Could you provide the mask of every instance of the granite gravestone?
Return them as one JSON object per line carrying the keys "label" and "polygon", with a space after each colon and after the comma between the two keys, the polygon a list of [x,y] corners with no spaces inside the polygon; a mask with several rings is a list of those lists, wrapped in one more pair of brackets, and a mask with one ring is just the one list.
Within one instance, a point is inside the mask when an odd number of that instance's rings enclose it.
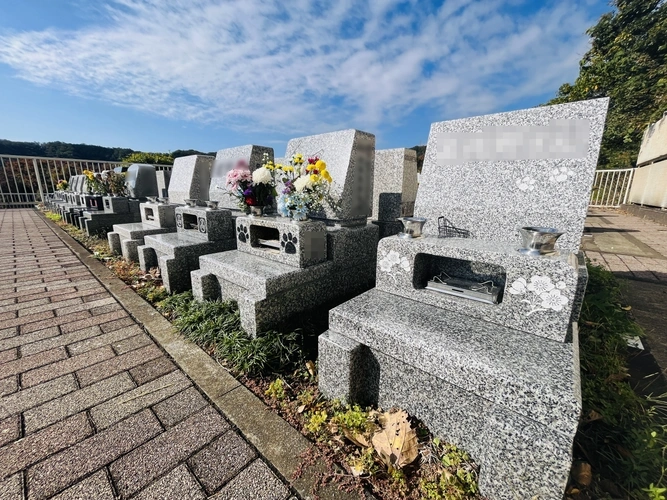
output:
{"label": "granite gravestone", "polygon": [[[319,383],[322,393],[329,397],[386,407],[400,406],[425,422],[435,434],[466,449],[480,465],[480,493],[491,498],[562,498],[571,467],[573,441],[581,409],[577,332],[576,324],[587,279],[583,255],[578,252],[583,230],[583,219],[597,161],[608,101],[601,99],[432,124],[414,215],[427,218],[423,236],[411,239],[383,238],[378,247],[377,287],[330,311],[329,330],[319,338]],[[554,226],[565,230],[558,252],[530,257],[520,252],[516,226]]]}
{"label": "granite gravestone", "polygon": [[262,166],[264,159],[264,154],[268,155],[268,160],[273,161],[274,153],[273,148],[254,145],[246,145],[237,147],[221,149],[217,152],[213,166],[212,171],[209,193],[209,200],[219,201],[218,208],[226,208],[232,210],[238,211],[239,207],[236,199],[228,194],[226,188],[226,177],[229,171],[235,168],[239,162],[243,162],[247,164],[251,172]]}
{"label": "granite gravestone", "polygon": [[108,233],[109,245],[113,253],[122,254],[125,259],[138,262],[139,256],[136,248],[144,244],[144,236],[171,232],[176,229],[175,210],[179,206],[176,202],[180,200],[183,205],[186,199],[204,200],[208,195],[208,183],[210,179],[210,171],[214,157],[197,155],[176,158],[173,168],[168,192],[169,200],[161,199],[157,201],[151,201],[140,204],[141,223],[115,224],[112,232]]}
{"label": "granite gravestone", "polygon": [[373,181],[373,211],[372,216],[374,224],[378,225],[380,229],[380,238],[397,234],[403,230],[403,225],[398,218],[413,215],[415,199],[417,191],[417,152],[412,149],[397,148],[397,149],[378,150],[375,154],[375,163]]}
{"label": "granite gravestone", "polygon": [[200,256],[199,270],[191,272],[193,293],[197,299],[212,299],[218,297],[236,300],[239,305],[242,326],[250,335],[255,336],[298,314],[334,300],[359,293],[372,287],[375,276],[375,262],[378,228],[365,222],[370,210],[372,182],[366,176],[372,176],[374,152],[374,135],[354,130],[348,130],[291,140],[288,144],[286,158],[301,152],[304,158],[317,156],[325,162],[335,182],[334,196],[341,196],[338,210],[325,210],[312,214],[312,220],[297,222],[277,216],[251,217],[238,217],[236,221],[237,251]]}

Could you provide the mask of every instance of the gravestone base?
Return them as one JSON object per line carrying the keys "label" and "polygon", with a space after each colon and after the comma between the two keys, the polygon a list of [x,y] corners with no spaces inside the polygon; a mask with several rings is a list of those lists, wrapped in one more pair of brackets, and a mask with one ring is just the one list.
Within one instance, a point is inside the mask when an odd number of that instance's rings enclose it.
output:
{"label": "gravestone base", "polygon": [[[111,209],[107,209],[98,211],[84,211],[82,216],[79,221],[82,230],[86,231],[89,236],[100,235],[108,232],[112,229],[114,225],[141,222],[141,214],[139,210],[140,201],[123,197],[104,197],[104,203],[109,202]],[[112,211],[118,207],[118,212]]]}
{"label": "gravestone base", "polygon": [[327,228],[328,260],[302,268],[266,259],[260,256],[240,251],[234,251],[202,256],[199,260],[199,270],[191,272],[193,294],[198,300],[217,299],[238,301],[242,326],[247,333],[254,337],[263,331],[273,328],[297,314],[335,300],[359,294],[375,285],[375,252],[378,230],[376,226],[369,225],[355,228]]}
{"label": "gravestone base", "polygon": [[371,223],[379,227],[379,237],[380,239],[391,236],[394,236],[403,231],[404,228],[403,223],[397,220],[393,221],[373,220],[372,219]]}
{"label": "gravestone base", "polygon": [[113,231],[108,233],[107,236],[111,252],[115,254],[122,254],[123,258],[129,261],[138,262],[139,258],[137,247],[144,245],[144,236],[165,233],[173,231],[175,227],[167,227],[163,228],[146,225],[142,223],[129,223],[127,224],[117,224],[113,226]]}
{"label": "gravestone base", "polygon": [[544,499],[561,498],[569,476],[572,457],[572,444],[577,428],[581,406],[577,334],[574,327],[573,344],[556,342],[373,289],[331,310],[328,331],[319,337],[319,388],[325,396],[365,405],[374,404],[386,409],[400,407],[423,421],[434,434],[465,449],[481,467],[479,482],[481,494],[495,499],[536,498]]}
{"label": "gravestone base", "polygon": [[162,234],[149,235],[144,238],[144,245],[137,247],[139,263],[142,270],[147,271],[153,267],[159,267],[164,286],[168,293],[178,293],[190,290],[191,286],[190,272],[199,269],[199,256],[236,249],[236,237],[213,241],[204,241],[196,239],[177,233],[167,233]]}

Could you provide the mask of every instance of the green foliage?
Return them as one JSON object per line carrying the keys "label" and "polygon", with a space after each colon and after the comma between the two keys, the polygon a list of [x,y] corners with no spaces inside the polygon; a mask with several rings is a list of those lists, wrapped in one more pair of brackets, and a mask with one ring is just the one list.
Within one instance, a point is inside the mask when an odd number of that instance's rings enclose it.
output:
{"label": "green foliage", "polygon": [[132,153],[133,150],[125,148],[113,148],[83,144],[74,144],[57,141],[44,143],[12,141],[0,139],[0,154],[50,157],[83,159],[101,161],[121,161],[122,158]]}
{"label": "green foliage", "polygon": [[367,430],[369,419],[369,412],[363,410],[357,405],[353,405],[353,406],[346,408],[345,411],[335,411],[332,421],[347,430],[364,434]]}
{"label": "green foliage", "polygon": [[306,423],[306,428],[311,434],[316,435],[320,433],[323,430],[328,418],[328,413],[324,410],[319,410],[311,413],[310,418],[307,424]]}
{"label": "green foliage", "polygon": [[278,378],[269,384],[268,388],[265,392],[266,395],[270,397],[279,401],[284,400],[286,396],[284,387],[284,383],[282,379]]}
{"label": "green foliage", "polygon": [[169,154],[158,153],[138,152],[133,152],[133,153],[123,158],[122,161],[128,163],[136,163],[153,164],[170,165],[174,163],[174,158]]}
{"label": "green foliage", "polygon": [[635,393],[628,382],[626,359],[628,337],[642,334],[640,329],[622,308],[619,284],[611,273],[601,267],[589,265],[589,280],[580,320],[580,352],[583,413],[585,419],[577,433],[577,448],[584,451],[582,458],[590,460],[593,470],[626,489],[632,498],[645,498],[641,489],[652,483],[659,487],[664,487],[664,454],[667,449],[667,430],[658,417],[655,405]]}
{"label": "green foliage", "polygon": [[431,477],[423,479],[420,484],[420,490],[425,498],[435,500],[455,500],[468,498],[478,493],[477,474],[477,468],[472,462],[468,454],[453,445],[444,443],[436,438],[430,444],[434,456],[438,457],[442,467]]}
{"label": "green foliage", "polygon": [[55,222],[59,222],[62,220],[62,216],[59,214],[54,212],[50,212],[50,211],[45,213],[45,216],[49,219]]}
{"label": "green foliage", "polygon": [[647,493],[649,500],[666,500],[664,495],[667,491],[667,488],[661,487],[657,487],[653,484],[650,484],[650,486],[642,491]]}
{"label": "green foliage", "polygon": [[190,149],[186,150],[176,150],[172,152],[171,153],[171,157],[175,159],[180,157],[194,155],[201,155],[216,156],[216,152],[212,152],[206,153],[196,150]]}
{"label": "green foliage", "polygon": [[165,286],[143,286],[136,290],[139,295],[147,301],[152,304],[158,303],[168,297],[168,293],[164,287]]}
{"label": "green foliage", "polygon": [[547,104],[556,104],[609,96],[611,101],[598,164],[603,168],[627,168],[635,165],[644,129],[651,123],[659,119],[667,108],[667,31],[667,3],[659,0],[612,0],[615,11],[603,15],[595,26],[587,31],[591,38],[591,48],[584,56],[580,63],[580,74],[573,84],[566,83],[560,87],[557,96]]}

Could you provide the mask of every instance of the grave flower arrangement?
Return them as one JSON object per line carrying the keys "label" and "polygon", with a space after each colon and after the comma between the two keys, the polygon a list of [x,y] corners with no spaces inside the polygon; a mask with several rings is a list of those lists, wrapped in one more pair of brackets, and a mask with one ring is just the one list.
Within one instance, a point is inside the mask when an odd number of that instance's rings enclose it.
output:
{"label": "grave flower arrangement", "polygon": [[89,170],[84,170],[83,173],[86,177],[87,186],[91,192],[104,195],[125,196],[127,193],[127,188],[125,182],[125,174],[109,171],[102,173],[96,173]]}
{"label": "grave flower arrangement", "polygon": [[274,174],[275,168],[272,161],[268,161],[268,155],[264,154],[264,165],[251,173],[248,165],[245,160],[239,160],[234,168],[226,175],[226,188],[229,195],[236,197],[240,208],[247,212],[250,211],[250,207],[264,207],[272,203],[276,195],[276,184]]}
{"label": "grave flower arrangement", "polygon": [[59,191],[65,191],[68,189],[69,185],[68,181],[66,180],[58,180],[58,181],[56,185],[56,190]]}
{"label": "grave flower arrangement", "polygon": [[324,161],[317,157],[304,159],[302,154],[295,154],[290,161],[289,165],[276,165],[275,169],[279,174],[283,188],[277,200],[278,213],[285,217],[290,217],[295,221],[305,220],[309,212],[323,207],[324,202],[328,200],[332,178]]}

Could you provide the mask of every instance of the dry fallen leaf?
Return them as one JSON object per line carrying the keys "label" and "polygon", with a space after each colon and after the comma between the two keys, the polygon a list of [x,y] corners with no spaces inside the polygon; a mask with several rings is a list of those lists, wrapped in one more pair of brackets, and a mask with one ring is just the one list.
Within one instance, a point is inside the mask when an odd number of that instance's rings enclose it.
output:
{"label": "dry fallen leaf", "polygon": [[370,446],[370,444],[367,439],[363,434],[349,430],[344,428],[343,432],[346,438],[356,445],[361,447],[366,448]]}
{"label": "dry fallen leaf", "polygon": [[589,486],[592,480],[592,472],[590,464],[583,462],[579,462],[573,466],[572,471],[572,475],[575,481],[579,484],[583,486]]}
{"label": "dry fallen leaf", "polygon": [[376,432],[372,438],[372,444],[383,462],[389,467],[399,469],[413,462],[418,457],[418,451],[417,436],[415,430],[411,428],[408,418],[408,414],[404,411],[399,411],[395,413],[385,413],[380,415],[379,419],[382,429]]}
{"label": "dry fallen leaf", "polygon": [[590,422],[602,419],[603,417],[602,415],[594,410],[591,410],[588,415],[587,420],[589,422]]}
{"label": "dry fallen leaf", "polygon": [[302,413],[305,409],[305,405],[302,405],[297,408],[297,413]]}
{"label": "dry fallen leaf", "polygon": [[316,367],[314,362],[309,360],[309,361],[306,362],[306,367],[309,373],[312,377],[315,377],[316,371]]}
{"label": "dry fallen leaf", "polygon": [[633,308],[632,307],[628,305],[629,306],[621,306],[621,309],[625,311],[629,311]]}

